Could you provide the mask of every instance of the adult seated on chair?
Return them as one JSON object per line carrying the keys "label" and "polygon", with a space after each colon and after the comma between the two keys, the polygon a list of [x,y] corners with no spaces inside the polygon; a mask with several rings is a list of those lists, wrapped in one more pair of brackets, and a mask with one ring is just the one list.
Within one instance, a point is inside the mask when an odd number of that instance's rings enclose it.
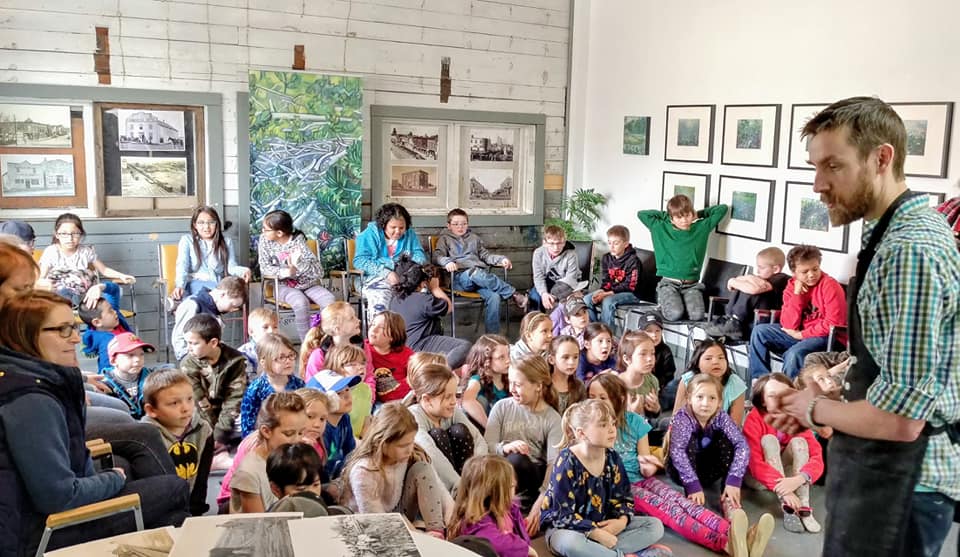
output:
{"label": "adult seated on chair", "polygon": [[[820,266],[822,255],[819,249],[813,246],[801,245],[791,249],[786,257],[793,276],[788,282],[783,294],[783,305],[779,324],[756,324],[749,343],[749,366],[754,378],[770,373],[770,352],[783,354],[783,372],[793,379],[797,377],[803,365],[804,356],[812,352],[828,351],[828,337],[831,326],[845,326],[847,322],[846,298],[843,287],[833,278],[822,272]],[[842,332],[838,337],[838,342],[844,343],[846,335]]]}
{"label": "adult seated on chair", "polygon": [[208,206],[199,206],[194,210],[190,224],[190,234],[185,234],[179,239],[176,266],[175,287],[172,293],[173,300],[179,300],[184,296],[196,295],[204,286],[212,291],[225,276],[237,276],[248,282],[251,277],[250,269],[239,265],[236,260],[236,254],[232,240],[223,235],[224,230],[218,213],[215,208]]}
{"label": "adult seated on chair", "polygon": [[[36,550],[48,514],[57,513],[117,496],[135,493],[140,495],[145,528],[180,524],[187,516],[188,493],[186,481],[174,476],[157,476],[127,482],[123,470],[116,468],[96,473],[85,443],[84,389],[76,357],[76,346],[80,341],[69,300],[48,292],[29,292],[6,299],[0,309],[0,369],[5,370],[0,380],[0,494],[0,537],[3,541],[3,555],[30,555]],[[53,534],[50,549],[134,530],[133,517],[122,515],[62,529]]]}
{"label": "adult seated on chair", "polygon": [[416,234],[411,227],[412,221],[410,214],[402,205],[394,203],[386,203],[378,209],[373,220],[357,238],[353,265],[364,274],[363,294],[367,305],[367,323],[371,323],[374,316],[388,309],[394,294],[392,286],[399,282],[399,277],[394,268],[401,255],[408,254],[415,263],[426,264],[428,259]]}
{"label": "adult seated on chair", "polygon": [[406,325],[407,345],[416,352],[432,352],[445,354],[450,368],[456,369],[463,365],[471,346],[470,341],[442,335],[441,318],[450,312],[452,305],[451,300],[441,288],[437,277],[428,275],[422,266],[405,255],[396,263],[395,272],[399,278],[399,282],[393,286],[395,295],[390,304],[390,310],[401,315]]}

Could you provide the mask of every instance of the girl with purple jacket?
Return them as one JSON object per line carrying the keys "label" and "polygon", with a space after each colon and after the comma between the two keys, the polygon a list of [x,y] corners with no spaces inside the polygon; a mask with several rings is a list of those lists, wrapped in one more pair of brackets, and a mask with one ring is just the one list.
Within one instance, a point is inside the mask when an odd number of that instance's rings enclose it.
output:
{"label": "girl with purple jacket", "polygon": [[500,557],[537,557],[536,551],[532,549],[522,513],[514,495],[516,484],[513,467],[505,458],[493,454],[471,457],[464,465],[455,503],[452,524],[448,531],[448,540],[464,535],[472,535],[487,539]]}

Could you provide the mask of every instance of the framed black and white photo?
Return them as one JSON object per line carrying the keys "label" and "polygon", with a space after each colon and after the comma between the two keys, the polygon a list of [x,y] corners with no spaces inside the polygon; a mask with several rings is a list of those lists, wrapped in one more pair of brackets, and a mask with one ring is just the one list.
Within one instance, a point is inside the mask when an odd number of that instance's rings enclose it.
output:
{"label": "framed black and white photo", "polygon": [[442,145],[440,141],[440,128],[436,126],[421,126],[397,124],[392,127],[389,138],[390,146],[390,159],[394,161],[438,161],[438,153],[442,151]]}
{"label": "framed black and white photo", "polygon": [[768,105],[725,105],[721,163],[727,165],[773,167],[777,166],[781,104],[770,104]]}
{"label": "framed black and white photo", "polygon": [[3,198],[52,197],[72,197],[76,195],[75,173],[73,158],[69,155],[35,155],[1,154],[0,159],[0,186]]}
{"label": "framed black and white photo", "polygon": [[469,135],[470,149],[470,161],[503,162],[513,163],[514,159],[514,147],[516,130],[512,128],[471,128]]}
{"label": "framed black and white photo", "polygon": [[808,150],[809,138],[800,138],[803,128],[809,120],[829,105],[824,103],[821,104],[794,104],[791,108],[791,114],[788,149],[788,169],[815,170],[807,161],[809,157]]}
{"label": "framed black and white photo", "polygon": [[99,151],[103,210],[105,216],[170,216],[190,214],[193,207],[203,202],[206,163],[203,130],[204,116],[202,107],[191,106],[121,103],[96,103],[94,112]]}
{"label": "framed black and white photo", "polygon": [[651,117],[647,116],[633,117],[635,116],[625,116],[623,130],[623,154],[642,155],[649,155],[650,141],[650,127]]}
{"label": "framed black and white photo", "polygon": [[31,104],[0,104],[0,147],[34,147],[67,148],[72,147],[71,124],[71,107],[63,105]]}
{"label": "framed black and white photo", "polygon": [[714,129],[716,105],[667,105],[666,117],[665,160],[670,161],[699,162],[708,163],[712,162]]}
{"label": "framed black and white photo", "polygon": [[890,103],[904,122],[907,132],[905,169],[905,174],[909,176],[947,178],[948,159],[954,102],[911,102],[909,103]]}
{"label": "framed black and white photo", "polygon": [[821,201],[818,193],[814,192],[812,183],[787,181],[784,199],[784,219],[782,243],[790,245],[814,245],[825,251],[844,253],[848,251],[849,226],[835,227],[830,222],[827,206]]}
{"label": "framed black and white photo", "polygon": [[717,231],[722,234],[770,242],[771,236],[773,207],[774,203],[774,180],[770,180],[720,175],[719,179],[718,192],[718,203],[730,206],[727,215],[718,225]]}
{"label": "framed black and white photo", "polygon": [[667,203],[671,198],[677,195],[684,195],[690,199],[696,211],[706,207],[709,199],[710,181],[710,175],[704,174],[687,173],[664,171],[662,181],[661,210],[666,211]]}

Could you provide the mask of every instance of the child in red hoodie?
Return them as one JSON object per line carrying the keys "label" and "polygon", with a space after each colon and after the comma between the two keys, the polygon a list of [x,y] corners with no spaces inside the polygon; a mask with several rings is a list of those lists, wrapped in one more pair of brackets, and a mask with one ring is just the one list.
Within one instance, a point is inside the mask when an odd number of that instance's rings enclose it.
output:
{"label": "child in red hoodie", "polygon": [[[835,279],[822,272],[820,266],[822,255],[819,249],[813,246],[801,245],[791,249],[787,255],[788,264],[793,274],[784,291],[780,324],[760,324],[755,326],[751,335],[749,347],[749,364],[753,379],[770,373],[770,352],[782,354],[783,362],[783,372],[792,379],[796,378],[803,365],[804,357],[809,353],[828,351],[827,341],[831,326],[847,326],[847,311],[844,289]],[[846,343],[845,334],[837,334],[838,343]]]}
{"label": "child in red hoodie", "polygon": [[754,382],[752,399],[753,409],[749,412],[743,427],[743,433],[750,448],[748,470],[752,479],[747,482],[758,489],[767,489],[776,493],[780,498],[784,515],[784,528],[789,531],[799,533],[806,531],[813,533],[820,532],[821,527],[814,517],[810,507],[809,488],[823,473],[824,465],[821,447],[809,429],[795,435],[789,435],[770,426],[763,420],[766,413],[766,401],[794,388],[790,379],[782,373],[773,373],[762,377]]}

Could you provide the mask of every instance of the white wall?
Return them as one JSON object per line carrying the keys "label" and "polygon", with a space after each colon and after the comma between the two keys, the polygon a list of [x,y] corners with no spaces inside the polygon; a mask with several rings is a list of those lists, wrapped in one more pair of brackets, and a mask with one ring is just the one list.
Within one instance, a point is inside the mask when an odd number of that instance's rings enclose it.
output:
{"label": "white wall", "polygon": [[[97,85],[93,61],[95,25],[110,27],[112,87],[215,92],[224,94],[225,203],[233,207],[238,201],[236,92],[246,90],[248,69],[290,69],[294,44],[305,44],[306,71],[360,75],[365,79],[365,103],[427,107],[539,113],[547,115],[546,174],[563,174],[565,150],[564,110],[569,36],[569,0],[188,0],[182,2],[150,0],[1,0],[0,5],[0,81],[68,85]],[[440,58],[451,57],[452,96],[446,105],[439,102]]]}
{"label": "white wall", "polygon": [[[635,217],[637,209],[659,208],[663,170],[711,174],[711,203],[715,203],[720,174],[777,180],[771,243],[779,244],[782,230],[784,184],[786,180],[812,182],[813,171],[786,170],[791,104],[829,102],[853,95],[876,95],[887,101],[960,101],[960,72],[956,71],[960,37],[956,30],[960,6],[955,0],[934,0],[915,5],[896,0],[813,0],[805,2],[772,2],[765,0],[638,2],[634,0],[578,0],[575,12],[571,96],[571,123],[582,117],[583,125],[571,125],[567,185],[593,187],[612,196],[607,221],[629,225],[636,246],[651,247],[648,233]],[[739,167],[720,164],[723,104],[783,104],[778,168]],[[713,164],[664,162],[665,106],[683,104],[717,104]],[[623,116],[652,116],[650,156],[622,155]],[[912,189],[958,194],[954,185],[960,173],[960,138],[956,124],[953,129],[948,179],[910,178],[906,181]],[[709,255],[752,264],[755,254],[765,243],[715,234]],[[824,267],[831,274],[844,278],[852,274],[861,230],[859,223],[851,227],[849,256],[825,252]],[[586,82],[585,93],[576,86]]]}

